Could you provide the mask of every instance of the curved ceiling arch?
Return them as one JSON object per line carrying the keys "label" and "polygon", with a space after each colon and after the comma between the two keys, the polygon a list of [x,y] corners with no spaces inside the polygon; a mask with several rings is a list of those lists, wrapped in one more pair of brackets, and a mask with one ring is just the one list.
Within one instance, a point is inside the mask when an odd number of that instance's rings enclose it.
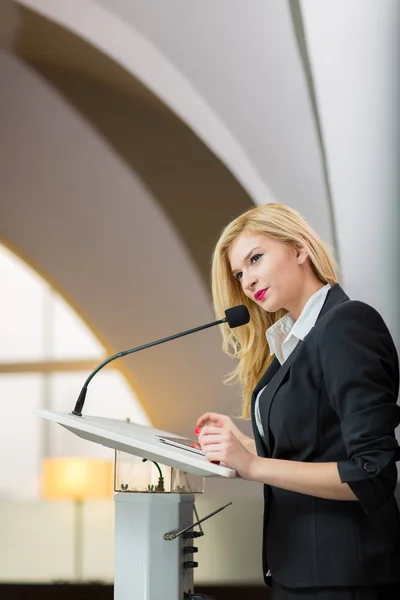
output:
{"label": "curved ceiling arch", "polygon": [[91,0],[82,0],[79,4],[57,0],[17,0],[17,3],[61,25],[84,39],[111,58],[129,72],[155,94],[189,126],[192,130],[229,169],[253,199],[255,203],[261,204],[276,200],[238,142],[223,122],[189,81],[152,44],[125,22]]}
{"label": "curved ceiling arch", "polygon": [[175,228],[208,288],[209,284],[211,252],[216,240],[228,220],[252,206],[254,202],[232,173],[183,121],[139,81],[105,54],[69,30],[28,9],[20,9],[19,30],[14,46],[16,55],[37,72],[106,142],[149,191]]}

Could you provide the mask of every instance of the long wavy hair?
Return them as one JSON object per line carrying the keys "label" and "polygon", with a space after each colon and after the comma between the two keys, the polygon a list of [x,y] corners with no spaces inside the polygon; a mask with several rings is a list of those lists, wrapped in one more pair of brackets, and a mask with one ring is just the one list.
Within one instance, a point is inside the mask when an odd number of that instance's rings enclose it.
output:
{"label": "long wavy hair", "polygon": [[263,234],[290,247],[304,247],[308,253],[308,259],[315,274],[322,283],[332,285],[338,281],[338,268],[331,250],[312,229],[299,212],[283,204],[277,203],[271,203],[252,208],[234,219],[223,231],[214,250],[212,262],[212,289],[214,308],[217,319],[223,318],[227,307],[243,304],[248,308],[250,315],[250,324],[231,330],[228,325],[222,325],[223,351],[238,361],[236,367],[225,379],[225,383],[239,383],[242,391],[242,418],[249,418],[251,395],[258,381],[272,361],[265,333],[267,329],[288,312],[283,309],[272,313],[268,313],[244,294],[240,282],[233,277],[228,256],[231,245],[243,232],[259,235]]}

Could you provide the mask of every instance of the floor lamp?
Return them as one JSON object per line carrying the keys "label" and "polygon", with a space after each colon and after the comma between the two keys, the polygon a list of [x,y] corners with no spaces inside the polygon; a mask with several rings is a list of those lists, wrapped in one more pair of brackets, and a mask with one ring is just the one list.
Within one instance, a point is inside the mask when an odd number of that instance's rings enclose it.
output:
{"label": "floor lamp", "polygon": [[48,458],[44,460],[43,469],[43,496],[50,500],[72,500],[74,504],[74,579],[81,582],[83,578],[83,505],[85,501],[95,499],[107,499],[112,497],[113,491],[113,462],[99,459],[77,458]]}

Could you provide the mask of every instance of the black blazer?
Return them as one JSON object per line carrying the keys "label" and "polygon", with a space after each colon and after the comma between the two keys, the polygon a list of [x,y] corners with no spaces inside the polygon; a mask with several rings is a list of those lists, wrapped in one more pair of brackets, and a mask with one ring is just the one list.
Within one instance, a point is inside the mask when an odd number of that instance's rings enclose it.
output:
{"label": "black blazer", "polygon": [[[276,357],[253,392],[251,410],[252,422],[257,451],[260,456],[306,462],[337,462],[341,482],[347,482],[359,501],[327,500],[264,485],[265,506],[264,517],[263,569],[266,583],[270,584],[269,569],[276,582],[289,587],[356,586],[382,584],[400,580],[400,517],[394,495],[397,479],[396,460],[400,460],[400,451],[393,431],[400,421],[400,409],[397,403],[399,380],[399,367],[397,353],[388,329],[376,309],[358,301],[351,301],[337,283],[329,291],[315,326],[281,366]],[[266,439],[264,443],[255,424],[254,405],[257,394],[265,386],[259,402],[261,420]]]}

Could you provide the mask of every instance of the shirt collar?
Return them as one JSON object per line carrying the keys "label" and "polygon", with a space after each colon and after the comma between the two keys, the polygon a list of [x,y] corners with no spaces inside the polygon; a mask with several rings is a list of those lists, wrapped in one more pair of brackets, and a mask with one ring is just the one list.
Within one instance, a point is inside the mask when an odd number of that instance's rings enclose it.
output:
{"label": "shirt collar", "polygon": [[331,286],[330,284],[326,284],[310,297],[296,322],[289,312],[281,318],[266,331],[266,335],[270,350],[271,355],[276,354],[278,349],[293,336],[300,340],[303,340],[315,324]]}

